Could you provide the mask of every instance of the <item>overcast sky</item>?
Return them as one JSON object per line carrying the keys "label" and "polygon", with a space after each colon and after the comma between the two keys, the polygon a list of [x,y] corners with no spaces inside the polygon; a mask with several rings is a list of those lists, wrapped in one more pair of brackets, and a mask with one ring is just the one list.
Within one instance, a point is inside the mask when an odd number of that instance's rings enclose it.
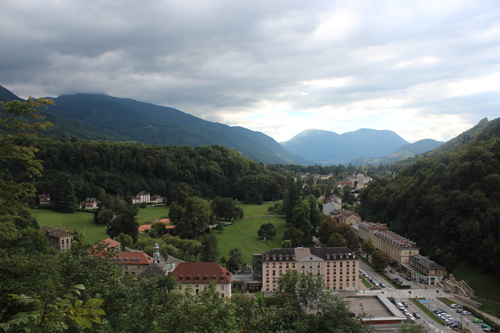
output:
{"label": "overcast sky", "polygon": [[204,119],[261,131],[279,141],[286,141],[303,130],[314,128],[342,133],[364,128],[393,130],[410,142],[426,138],[445,141],[468,129],[485,117],[493,119],[500,115],[500,0],[436,1],[334,1],[226,0],[180,1],[0,0],[0,84],[21,97],[55,96],[80,92],[108,94],[176,108]]}

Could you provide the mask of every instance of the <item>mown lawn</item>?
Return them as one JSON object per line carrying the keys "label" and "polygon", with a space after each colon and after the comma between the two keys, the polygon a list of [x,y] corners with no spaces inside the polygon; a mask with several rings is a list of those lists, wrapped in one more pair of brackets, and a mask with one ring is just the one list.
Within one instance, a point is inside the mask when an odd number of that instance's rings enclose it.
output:
{"label": "mown lawn", "polygon": [[474,290],[477,296],[492,300],[500,303],[500,280],[493,274],[482,274],[478,268],[466,262],[464,262],[457,267],[452,273],[456,280],[459,281],[463,280]]}
{"label": "mown lawn", "polygon": [[245,205],[243,202],[238,202],[236,205],[244,210],[244,216],[253,216],[274,215],[278,215],[277,213],[273,212],[269,212],[267,211],[268,207],[273,206],[274,206],[274,203],[263,203],[262,205],[250,204]]}
{"label": "mown lawn", "polygon": [[[284,232],[287,228],[285,224],[285,219],[273,217],[265,217],[263,218],[252,218],[236,220],[234,225],[225,226],[223,232],[215,231],[213,232],[218,240],[218,245],[220,253],[219,258],[224,257],[228,259],[230,250],[234,248],[240,248],[245,262],[252,266],[252,254],[257,253],[262,253],[272,248],[280,248],[282,244],[282,237]],[[265,242],[258,237],[257,233],[261,225],[267,222],[272,222],[275,226],[277,230],[277,235],[272,239]]]}
{"label": "mown lawn", "polygon": [[169,211],[169,207],[167,206],[157,206],[159,207],[154,207],[140,208],[137,217],[138,220],[140,225],[150,222],[156,219],[167,219],[168,217]]}
{"label": "mown lawn", "polygon": [[[47,226],[51,227],[58,226],[64,228],[68,228],[68,231],[73,232],[76,230],[84,232],[86,241],[93,242],[109,237],[106,233],[106,226],[96,225],[93,221],[93,214],[85,212],[77,212],[73,214],[68,214],[50,210],[39,210],[35,209],[33,211],[39,223],[40,227]],[[144,209],[139,209],[137,218],[141,225],[156,219],[168,218],[169,206],[160,206],[158,207],[148,207]]]}
{"label": "mown lawn", "polygon": [[97,225],[93,221],[93,214],[84,212],[77,212],[73,214],[68,214],[50,210],[33,210],[40,227],[47,226],[52,227],[57,226],[63,228],[68,228],[68,232],[73,232],[76,230],[83,232],[85,235],[85,239],[90,242],[95,242],[107,238],[106,230],[106,226]]}

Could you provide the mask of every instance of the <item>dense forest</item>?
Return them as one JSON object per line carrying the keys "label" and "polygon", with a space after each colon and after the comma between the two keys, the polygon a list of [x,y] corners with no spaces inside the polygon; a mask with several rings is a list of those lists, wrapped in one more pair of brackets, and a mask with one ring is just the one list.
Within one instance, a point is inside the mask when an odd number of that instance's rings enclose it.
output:
{"label": "dense forest", "polygon": [[126,143],[94,142],[48,138],[29,138],[17,139],[16,143],[22,146],[32,146],[39,150],[35,157],[43,161],[44,177],[39,179],[36,186],[39,193],[53,193],[57,191],[54,181],[60,173],[67,173],[71,175],[76,194],[80,201],[88,197],[97,197],[103,191],[109,194],[115,194],[125,197],[134,195],[143,190],[166,197],[170,204],[173,198],[173,189],[182,184],[189,194],[213,198],[217,196],[234,198],[240,200],[248,199],[251,204],[281,198],[287,182],[283,171],[272,171],[232,150],[219,146],[207,146],[193,148],[189,146],[158,146],[133,145]]}
{"label": "dense forest", "polygon": [[[131,275],[124,276],[122,267],[114,265],[110,260],[118,250],[105,248],[103,244],[90,244],[77,232],[69,249],[62,253],[50,247],[47,238],[41,231],[25,199],[37,193],[34,179],[42,174],[41,158],[49,158],[50,171],[61,174],[57,184],[67,183],[71,172],[76,180],[102,190],[125,191],[126,173],[117,173],[115,179],[100,168],[106,167],[107,172],[116,171],[120,165],[136,177],[141,169],[146,180],[153,179],[159,167],[154,161],[161,156],[160,162],[170,161],[176,164],[169,169],[187,183],[192,176],[199,182],[189,182],[193,189],[202,191],[209,184],[216,184],[224,177],[245,183],[243,169],[254,177],[266,175],[272,179],[272,173],[228,150],[216,147],[205,149],[205,155],[198,151],[182,147],[186,152],[175,155],[177,148],[130,147],[119,145],[53,141],[32,139],[36,130],[45,127],[42,123],[30,124],[17,120],[15,116],[27,115],[39,120],[36,109],[51,102],[41,99],[23,102],[15,101],[1,106],[0,123],[4,124],[7,131],[0,134],[0,277],[0,328],[7,332],[171,332],[370,332],[372,327],[363,324],[361,316],[352,317],[346,302],[336,295],[323,291],[323,283],[320,277],[289,272],[279,279],[279,291],[271,297],[264,298],[259,293],[253,298],[239,293],[225,299],[215,290],[215,282],[198,294],[179,291],[175,275],[153,276],[149,279],[137,279]],[[37,144],[39,148],[18,145],[18,137],[28,137],[23,142]],[[104,155],[98,154],[98,148],[111,150]],[[96,168],[92,174],[85,174],[86,168]],[[45,174],[45,183],[49,183],[53,176]],[[80,145],[82,157],[73,152]],[[229,164],[222,168],[214,160]],[[195,166],[198,172],[194,175],[189,168]],[[151,155],[140,155],[149,149]],[[165,183],[169,178],[164,174],[162,179]],[[98,183],[108,181],[106,176],[113,180],[105,184]],[[202,168],[214,168],[202,173]],[[98,180],[85,177],[103,177]],[[130,182],[141,182],[133,178]],[[130,209],[138,207],[126,205]]]}
{"label": "dense forest", "polygon": [[463,260],[467,260],[475,264],[484,271],[493,272],[500,276],[500,241],[500,168],[500,118],[489,122],[482,122],[472,130],[465,133],[434,151],[415,159],[413,163],[401,169],[396,177],[390,180],[380,178],[373,181],[360,194],[361,205],[358,210],[364,220],[387,223],[392,230],[417,242],[422,253],[431,257],[451,271]]}

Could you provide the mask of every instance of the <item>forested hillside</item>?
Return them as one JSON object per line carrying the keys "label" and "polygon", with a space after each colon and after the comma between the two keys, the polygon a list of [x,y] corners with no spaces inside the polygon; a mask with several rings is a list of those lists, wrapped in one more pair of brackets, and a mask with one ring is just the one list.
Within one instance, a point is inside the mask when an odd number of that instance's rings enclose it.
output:
{"label": "forested hillside", "polygon": [[428,153],[400,171],[393,180],[375,179],[360,195],[361,204],[358,210],[364,219],[370,221],[387,223],[391,229],[417,242],[422,252],[446,266],[450,271],[463,260],[467,260],[477,265],[484,271],[491,271],[500,276],[500,263],[497,259],[500,255],[500,173],[500,118],[487,123],[483,121],[474,128],[451,141],[449,145],[439,147],[437,152]]}
{"label": "forested hillside", "polygon": [[124,197],[135,194],[142,190],[168,197],[169,203],[172,199],[172,190],[181,185],[192,195],[206,196],[212,198],[216,196],[234,198],[254,203],[280,198],[286,186],[286,177],[282,174],[268,169],[244,157],[232,150],[219,146],[192,147],[188,146],[163,146],[163,147],[104,142],[94,142],[32,137],[17,140],[17,144],[33,146],[38,149],[36,157],[44,162],[44,177],[39,179],[36,186],[39,193],[54,193],[59,190],[55,186],[55,180],[60,173],[70,173],[76,194],[80,201],[88,197],[97,197],[103,190],[109,194],[118,194]]}

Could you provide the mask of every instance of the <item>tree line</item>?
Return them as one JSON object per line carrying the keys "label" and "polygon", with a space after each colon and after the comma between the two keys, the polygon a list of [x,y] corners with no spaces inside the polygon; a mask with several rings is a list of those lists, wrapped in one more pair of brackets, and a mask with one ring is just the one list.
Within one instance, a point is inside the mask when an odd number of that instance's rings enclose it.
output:
{"label": "tree line", "polygon": [[458,138],[452,148],[447,150],[441,149],[436,155],[420,157],[410,165],[400,170],[397,176],[392,180],[379,178],[370,183],[359,195],[361,203],[358,210],[364,220],[386,223],[394,231],[417,242],[423,254],[429,256],[451,271],[461,262],[466,260],[476,265],[484,272],[493,272],[500,276],[500,263],[497,259],[500,254],[500,244],[498,240],[500,236],[500,187],[500,119],[490,121],[475,137]]}

